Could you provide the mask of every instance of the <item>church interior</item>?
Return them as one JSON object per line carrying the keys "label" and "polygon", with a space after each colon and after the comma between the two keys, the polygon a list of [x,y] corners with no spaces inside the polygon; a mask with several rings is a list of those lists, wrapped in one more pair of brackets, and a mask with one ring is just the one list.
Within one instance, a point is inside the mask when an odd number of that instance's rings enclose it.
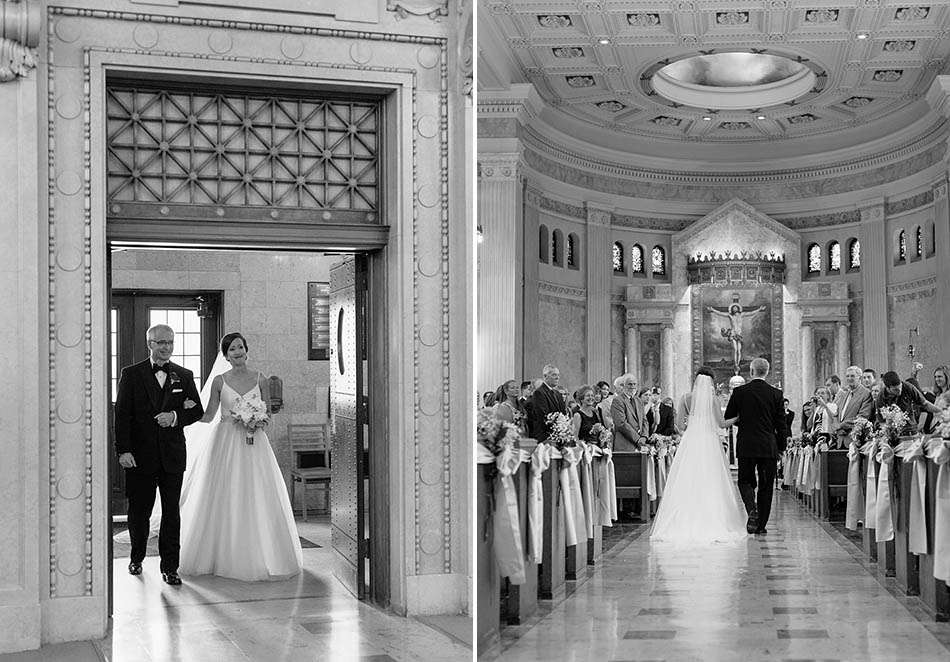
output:
{"label": "church interior", "polygon": [[[643,402],[677,404],[691,389],[698,369],[710,368],[725,403],[733,386],[749,381],[752,358],[768,359],[768,383],[782,390],[791,419],[780,473],[815,466],[813,481],[779,477],[769,534],[752,538],[739,550],[660,552],[649,541],[650,522],[662,500],[663,460],[624,458],[613,448],[619,518],[588,522],[587,551],[578,520],[577,544],[564,543],[564,521],[550,520],[548,508],[558,509],[558,472],[539,467],[522,445],[523,464],[480,476],[479,507],[486,513],[491,486],[510,480],[523,536],[514,548],[527,554],[525,564],[505,565],[500,546],[480,542],[477,649],[481,659],[736,659],[939,660],[950,654],[946,573],[932,569],[949,551],[933,529],[947,515],[935,483],[942,456],[940,431],[912,415],[915,435],[929,429],[938,459],[924,462],[934,475],[918,484],[938,495],[909,506],[910,482],[895,488],[893,541],[873,524],[862,500],[856,521],[846,514],[870,485],[883,505],[881,481],[862,483],[869,471],[837,419],[814,430],[813,398],[834,399],[853,366],[875,398],[892,372],[932,402],[946,392],[950,341],[950,209],[947,198],[950,95],[950,3],[772,1],[765,3],[555,3],[532,0],[484,1],[477,16],[478,308],[476,383],[481,407],[521,385],[523,395],[547,384],[575,409],[589,384],[598,402],[621,392],[614,381],[632,374]],[[923,546],[908,552],[907,519],[926,515]],[[534,479],[544,492],[544,531],[531,522]],[[734,467],[734,439],[723,440]],[[822,430],[832,439],[808,446]]]}

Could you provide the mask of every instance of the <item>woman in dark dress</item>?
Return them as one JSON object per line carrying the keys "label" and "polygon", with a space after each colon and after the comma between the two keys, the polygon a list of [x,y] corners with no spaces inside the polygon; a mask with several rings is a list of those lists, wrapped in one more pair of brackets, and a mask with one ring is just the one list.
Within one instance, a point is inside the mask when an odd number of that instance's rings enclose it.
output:
{"label": "woman in dark dress", "polygon": [[576,438],[587,443],[596,443],[599,437],[599,433],[593,433],[592,428],[597,424],[604,425],[599,408],[595,407],[595,399],[593,387],[584,384],[577,392],[577,398],[580,406],[573,416],[573,426]]}

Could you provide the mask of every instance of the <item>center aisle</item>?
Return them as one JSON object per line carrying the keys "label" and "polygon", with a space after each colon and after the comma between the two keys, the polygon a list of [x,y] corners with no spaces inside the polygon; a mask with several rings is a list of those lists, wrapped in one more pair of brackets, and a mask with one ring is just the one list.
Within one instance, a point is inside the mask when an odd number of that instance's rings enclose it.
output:
{"label": "center aisle", "polygon": [[[606,560],[576,591],[535,624],[519,628],[524,633],[514,642],[506,631],[500,660],[506,662],[546,660],[665,661],[854,660],[868,661],[949,660],[950,652],[813,518],[802,510],[792,496],[777,491],[767,535],[753,538],[737,546],[718,545],[692,550],[650,543],[648,531]],[[937,628],[950,630],[948,624],[935,624]]]}

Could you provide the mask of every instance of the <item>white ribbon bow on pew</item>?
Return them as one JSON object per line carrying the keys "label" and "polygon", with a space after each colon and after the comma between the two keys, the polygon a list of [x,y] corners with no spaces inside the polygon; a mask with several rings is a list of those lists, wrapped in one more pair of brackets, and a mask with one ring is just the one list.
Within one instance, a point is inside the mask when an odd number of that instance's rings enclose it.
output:
{"label": "white ribbon bow on pew", "polygon": [[877,485],[875,520],[875,542],[886,542],[894,539],[894,531],[890,480],[894,451],[888,443],[881,443],[875,457],[880,466],[880,472]]}
{"label": "white ribbon bow on pew", "polygon": [[[559,486],[560,500],[565,526],[565,543],[567,547],[578,544],[577,532],[579,518],[582,530],[584,525],[583,518],[583,511],[577,466],[583,454],[577,447],[565,447],[561,452],[563,460],[559,476],[560,480]],[[580,511],[580,518],[577,517]]]}
{"label": "white ribbon bow on pew", "polygon": [[611,448],[593,447],[593,455],[599,458],[595,468],[596,482],[596,494],[595,523],[607,527],[612,527],[612,521],[617,519],[617,505],[615,472]]}
{"label": "white ribbon bow on pew", "polygon": [[582,453],[582,457],[579,466],[580,488],[586,536],[589,539],[594,537],[593,529],[594,525],[593,510],[593,481],[592,466],[593,456],[592,445],[583,442],[579,442],[579,447]]}
{"label": "white ribbon bow on pew", "polygon": [[554,450],[548,443],[539,443],[531,455],[531,469],[528,487],[528,514],[529,536],[529,560],[535,563],[542,563],[544,503],[543,499],[542,474],[549,468]]}
{"label": "white ribbon bow on pew", "polygon": [[876,525],[877,497],[877,486],[875,461],[875,457],[877,453],[877,441],[871,440],[861,447],[860,452],[868,458],[868,464],[866,477],[865,502],[864,525],[866,529],[873,529]]}
{"label": "white ribbon bow on pew", "polygon": [[909,465],[912,472],[911,481],[908,526],[908,548],[911,553],[918,554],[927,554],[929,549],[926,515],[926,478],[927,474],[925,441],[922,437],[902,442],[895,448],[895,454],[902,459],[905,466]]}
{"label": "white ribbon bow on pew", "polygon": [[644,460],[647,464],[647,491],[650,501],[655,501],[657,496],[655,465],[655,449],[652,447],[641,447],[640,452],[645,456]]}
{"label": "white ribbon bow on pew", "polygon": [[494,550],[500,573],[503,577],[507,576],[512,584],[519,585],[525,582],[524,554],[522,549],[517,494],[512,477],[518,470],[523,460],[522,451],[512,448],[505,448],[494,460],[500,476],[495,485],[495,511],[493,520]]}
{"label": "white ribbon bow on pew", "polygon": [[927,444],[928,456],[939,467],[936,484],[936,499],[934,533],[934,577],[950,585],[950,442],[939,438],[932,438]]}
{"label": "white ribbon bow on pew", "polygon": [[850,530],[856,530],[858,521],[861,517],[862,513],[860,505],[861,501],[860,468],[860,450],[855,442],[851,442],[849,446],[847,456],[849,460],[848,471],[845,527]]}

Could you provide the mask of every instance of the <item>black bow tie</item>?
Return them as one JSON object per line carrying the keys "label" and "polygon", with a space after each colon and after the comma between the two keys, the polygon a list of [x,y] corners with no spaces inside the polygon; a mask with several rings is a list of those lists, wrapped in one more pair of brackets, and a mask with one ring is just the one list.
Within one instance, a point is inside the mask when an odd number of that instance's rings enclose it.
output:
{"label": "black bow tie", "polygon": [[154,373],[163,372],[167,374],[167,371],[164,365],[159,365],[156,363],[152,365],[152,372]]}

